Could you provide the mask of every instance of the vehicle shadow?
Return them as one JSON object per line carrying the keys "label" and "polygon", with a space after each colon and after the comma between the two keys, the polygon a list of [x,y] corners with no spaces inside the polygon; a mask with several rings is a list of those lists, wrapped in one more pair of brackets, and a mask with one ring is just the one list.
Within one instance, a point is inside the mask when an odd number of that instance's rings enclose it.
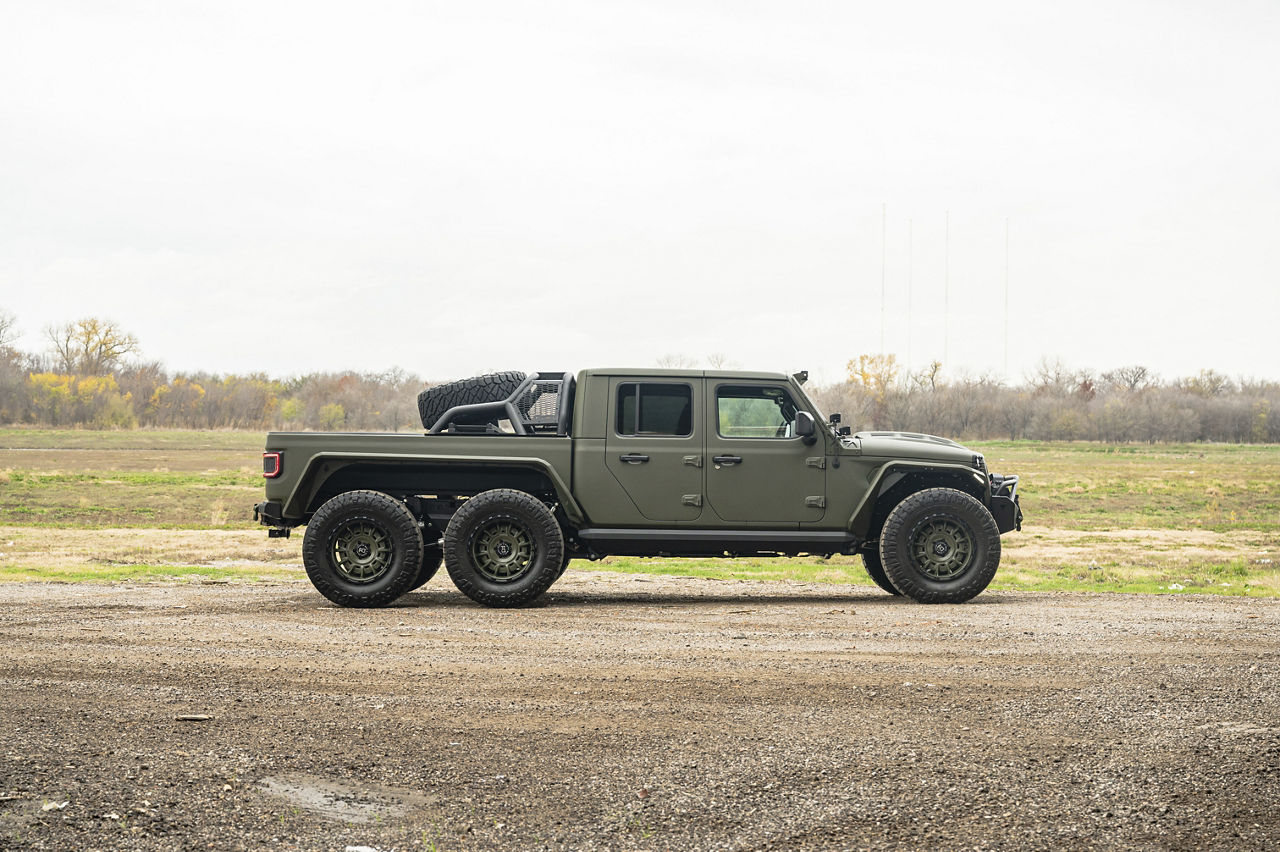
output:
{"label": "vehicle shadow", "polygon": [[[474,602],[454,590],[440,589],[409,594],[393,603],[390,608],[419,609],[465,609],[488,610],[497,613],[549,609],[593,609],[605,606],[641,606],[667,608],[690,608],[707,609],[799,605],[834,607],[846,606],[903,607],[924,607],[910,599],[879,592],[869,592],[805,594],[784,592],[759,594],[693,594],[639,590],[628,592],[551,591],[529,605],[511,609],[490,609]],[[963,604],[938,604],[931,607],[999,605],[1007,600],[998,593],[986,593]]]}

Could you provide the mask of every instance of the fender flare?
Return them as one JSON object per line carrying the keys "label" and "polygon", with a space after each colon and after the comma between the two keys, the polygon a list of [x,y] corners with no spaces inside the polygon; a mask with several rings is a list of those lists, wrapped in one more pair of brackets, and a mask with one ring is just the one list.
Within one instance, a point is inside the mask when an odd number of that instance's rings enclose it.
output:
{"label": "fender flare", "polygon": [[950,477],[959,477],[973,480],[976,492],[984,496],[979,498],[987,506],[989,502],[990,487],[988,479],[972,468],[961,464],[920,461],[891,461],[880,467],[871,480],[866,493],[850,517],[846,527],[860,540],[865,540],[879,498],[906,475],[912,473],[945,472]]}
{"label": "fender flare", "polygon": [[[315,471],[321,465],[332,462],[344,463],[383,462],[400,465],[417,463],[431,465],[531,469],[543,474],[548,478],[567,517],[576,524],[585,523],[586,517],[564,480],[549,462],[538,457],[462,456],[439,454],[426,454],[317,452],[308,459],[303,471],[283,505],[285,515],[296,517],[305,513],[304,501],[308,501],[316,489],[312,487],[320,476]],[[336,470],[327,473],[324,478],[328,479]]]}

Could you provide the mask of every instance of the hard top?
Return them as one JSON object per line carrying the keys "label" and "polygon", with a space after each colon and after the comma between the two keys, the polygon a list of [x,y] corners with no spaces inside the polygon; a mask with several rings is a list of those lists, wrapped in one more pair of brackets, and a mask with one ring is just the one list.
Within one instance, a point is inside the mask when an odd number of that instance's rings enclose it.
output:
{"label": "hard top", "polygon": [[589,376],[610,376],[644,378],[701,378],[724,379],[745,379],[790,382],[790,377],[784,373],[770,372],[714,370],[691,369],[646,368],[592,368],[580,372],[579,377],[580,381]]}

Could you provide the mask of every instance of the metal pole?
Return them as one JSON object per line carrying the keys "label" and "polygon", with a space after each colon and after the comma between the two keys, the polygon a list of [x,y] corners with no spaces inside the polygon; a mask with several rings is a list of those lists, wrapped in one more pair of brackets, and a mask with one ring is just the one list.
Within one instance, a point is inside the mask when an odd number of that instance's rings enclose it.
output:
{"label": "metal pole", "polygon": [[1006,217],[1005,262],[1004,337],[1004,373],[1007,381],[1009,375],[1009,231],[1009,219]]}
{"label": "metal pole", "polygon": [[880,353],[883,357],[885,353],[886,313],[886,246],[887,224],[887,204],[882,202],[882,259],[881,318]]}
{"label": "metal pole", "polygon": [[949,369],[950,364],[949,359],[949,209],[945,215],[944,250],[944,363]]}
{"label": "metal pole", "polygon": [[910,375],[911,366],[912,323],[913,273],[913,220],[909,218],[908,225],[908,271],[907,294],[908,299],[907,316],[906,371]]}

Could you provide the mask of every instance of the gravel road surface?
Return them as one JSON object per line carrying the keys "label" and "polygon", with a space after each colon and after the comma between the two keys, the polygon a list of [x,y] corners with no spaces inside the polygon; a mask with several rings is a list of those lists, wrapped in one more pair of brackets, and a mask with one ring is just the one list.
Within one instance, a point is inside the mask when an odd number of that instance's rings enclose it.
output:
{"label": "gravel road surface", "polygon": [[1280,829],[1280,600],[989,592],[967,605],[925,607],[860,587],[674,579],[571,571],[538,608],[497,612],[472,605],[442,577],[388,610],[337,610],[305,584],[4,584],[0,618],[0,849],[450,849],[1020,847],[1277,848]]}

